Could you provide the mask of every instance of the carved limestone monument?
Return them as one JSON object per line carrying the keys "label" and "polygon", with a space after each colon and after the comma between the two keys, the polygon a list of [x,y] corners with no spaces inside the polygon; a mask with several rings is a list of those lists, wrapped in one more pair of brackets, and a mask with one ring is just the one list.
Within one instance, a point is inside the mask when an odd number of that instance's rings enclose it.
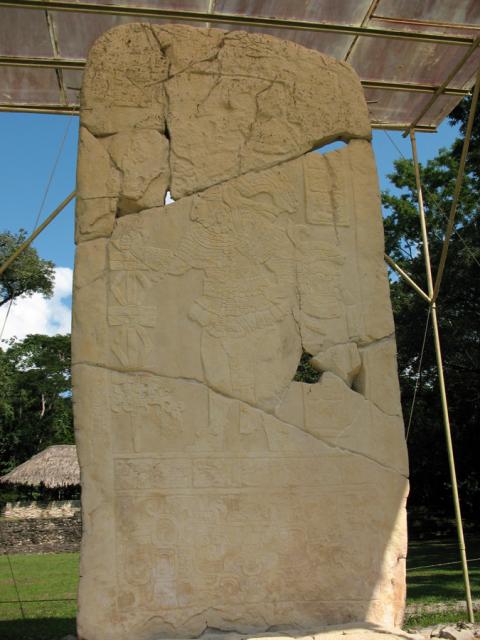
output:
{"label": "carved limestone monument", "polygon": [[[283,628],[316,629],[323,625],[363,621],[391,626],[401,622],[405,585],[407,461],[396,368],[394,330],[383,251],[383,230],[368,114],[360,82],[349,65],[274,37],[237,31],[129,24],[105,33],[92,47],[83,82],[79,154],[73,340],[75,424],[82,480],[83,526],[78,625],[81,640],[146,640],[195,637],[211,629],[249,633]],[[313,384],[293,381],[302,353],[308,353],[321,378]],[[336,139],[346,144],[333,152],[321,148]],[[168,191],[174,202],[164,203]]]}

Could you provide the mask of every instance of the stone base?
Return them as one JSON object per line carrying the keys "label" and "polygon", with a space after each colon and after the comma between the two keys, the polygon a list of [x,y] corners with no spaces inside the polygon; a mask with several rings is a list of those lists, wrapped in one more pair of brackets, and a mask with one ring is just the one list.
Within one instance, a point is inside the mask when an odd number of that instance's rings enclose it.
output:
{"label": "stone base", "polygon": [[407,633],[400,629],[386,629],[373,624],[363,623],[353,623],[331,626],[327,626],[310,633],[304,631],[294,630],[288,630],[267,632],[258,634],[242,634],[234,632],[210,631],[201,635],[201,640],[322,640],[370,640],[425,640],[423,635]]}

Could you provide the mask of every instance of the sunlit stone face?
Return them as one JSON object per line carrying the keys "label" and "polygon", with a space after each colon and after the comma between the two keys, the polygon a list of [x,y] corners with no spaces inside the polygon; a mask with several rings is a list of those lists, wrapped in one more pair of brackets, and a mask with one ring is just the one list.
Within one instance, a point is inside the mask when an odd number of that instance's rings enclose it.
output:
{"label": "sunlit stone face", "polygon": [[[314,630],[322,625],[360,620],[392,625],[401,619],[404,598],[405,508],[407,464],[396,370],[392,315],[383,256],[383,231],[367,111],[359,81],[349,66],[288,42],[248,33],[130,24],[102,35],[91,51],[84,79],[79,156],[73,342],[76,437],[82,474],[83,530],[78,632],[83,640],[153,640],[160,637],[193,637],[209,629],[247,633],[282,627]],[[321,375],[315,384],[292,381],[304,351]],[[323,155],[313,151],[337,138],[349,144]],[[164,206],[167,190],[175,201]]]}

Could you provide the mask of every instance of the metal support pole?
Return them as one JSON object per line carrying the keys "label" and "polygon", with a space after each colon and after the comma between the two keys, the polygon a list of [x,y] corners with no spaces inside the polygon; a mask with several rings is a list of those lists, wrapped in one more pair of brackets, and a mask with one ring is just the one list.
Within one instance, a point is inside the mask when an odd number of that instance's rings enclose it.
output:
{"label": "metal support pole", "polygon": [[38,226],[35,230],[7,259],[0,267],[0,277],[5,271],[14,261],[33,241],[53,220],[70,202],[77,194],[74,190],[66,199],[62,201],[58,207],[48,216],[42,224]]}
{"label": "metal support pole", "polygon": [[111,4],[77,0],[73,1],[57,0],[0,0],[0,6],[45,11],[64,11],[104,15],[125,16],[132,16],[138,18],[148,18],[180,21],[222,23],[232,24],[240,27],[247,26],[267,28],[301,30],[316,32],[330,32],[353,36],[358,35],[421,42],[426,42],[470,47],[474,39],[470,36],[464,36],[440,33],[429,30],[420,32],[413,30],[360,27],[338,23],[330,23],[301,20],[273,18],[253,15],[243,15],[238,13],[194,11],[174,9],[166,9],[153,6],[136,6],[131,3]]}
{"label": "metal support pole", "polygon": [[422,288],[418,286],[410,276],[394,261],[386,254],[384,254],[384,258],[385,262],[401,276],[421,297],[429,303],[431,302],[430,297],[424,292]]}
{"label": "metal support pole", "polygon": [[452,486],[452,490],[457,531],[465,590],[465,597],[469,622],[474,623],[474,617],[466,551],[457,481],[448,407],[443,367],[443,363],[436,305],[433,299],[433,282],[430,258],[426,223],[417,152],[415,134],[414,130],[410,130],[410,135],[415,175],[422,240],[429,296],[431,300],[431,313],[440,392],[444,429],[446,441],[448,461]]}
{"label": "metal support pole", "polygon": [[452,202],[451,206],[440,259],[434,286],[433,301],[437,299],[445,267],[450,239],[453,232],[454,225],[457,208],[464,176],[466,162],[473,126],[480,90],[480,66],[476,78],[476,82],[471,103],[459,165]]}

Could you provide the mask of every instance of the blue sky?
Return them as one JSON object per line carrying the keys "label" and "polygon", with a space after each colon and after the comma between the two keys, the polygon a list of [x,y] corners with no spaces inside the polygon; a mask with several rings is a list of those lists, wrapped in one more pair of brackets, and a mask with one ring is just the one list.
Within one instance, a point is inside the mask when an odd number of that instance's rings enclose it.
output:
{"label": "blue sky", "polygon": [[[11,113],[0,113],[0,230],[16,232],[21,228],[32,231],[39,212],[41,222],[75,187],[76,158],[78,135],[78,118],[69,116]],[[70,204],[38,238],[34,244],[41,257],[52,260],[58,268],[55,296],[52,300],[46,301],[37,296],[28,301],[18,302],[12,310],[3,337],[14,335],[20,337],[29,332],[63,332],[68,330],[71,284],[71,273],[74,255],[74,203]],[[386,175],[392,171],[394,160],[400,156],[384,131],[374,131],[373,140],[381,188],[391,188]],[[458,129],[450,127],[446,121],[436,134],[417,134],[420,161],[424,162],[435,155],[441,147],[449,146],[458,134]],[[402,138],[399,132],[388,132],[406,157],[411,157],[410,140]],[[42,209],[41,207],[51,175],[54,174]],[[0,309],[0,331],[5,312]]]}

